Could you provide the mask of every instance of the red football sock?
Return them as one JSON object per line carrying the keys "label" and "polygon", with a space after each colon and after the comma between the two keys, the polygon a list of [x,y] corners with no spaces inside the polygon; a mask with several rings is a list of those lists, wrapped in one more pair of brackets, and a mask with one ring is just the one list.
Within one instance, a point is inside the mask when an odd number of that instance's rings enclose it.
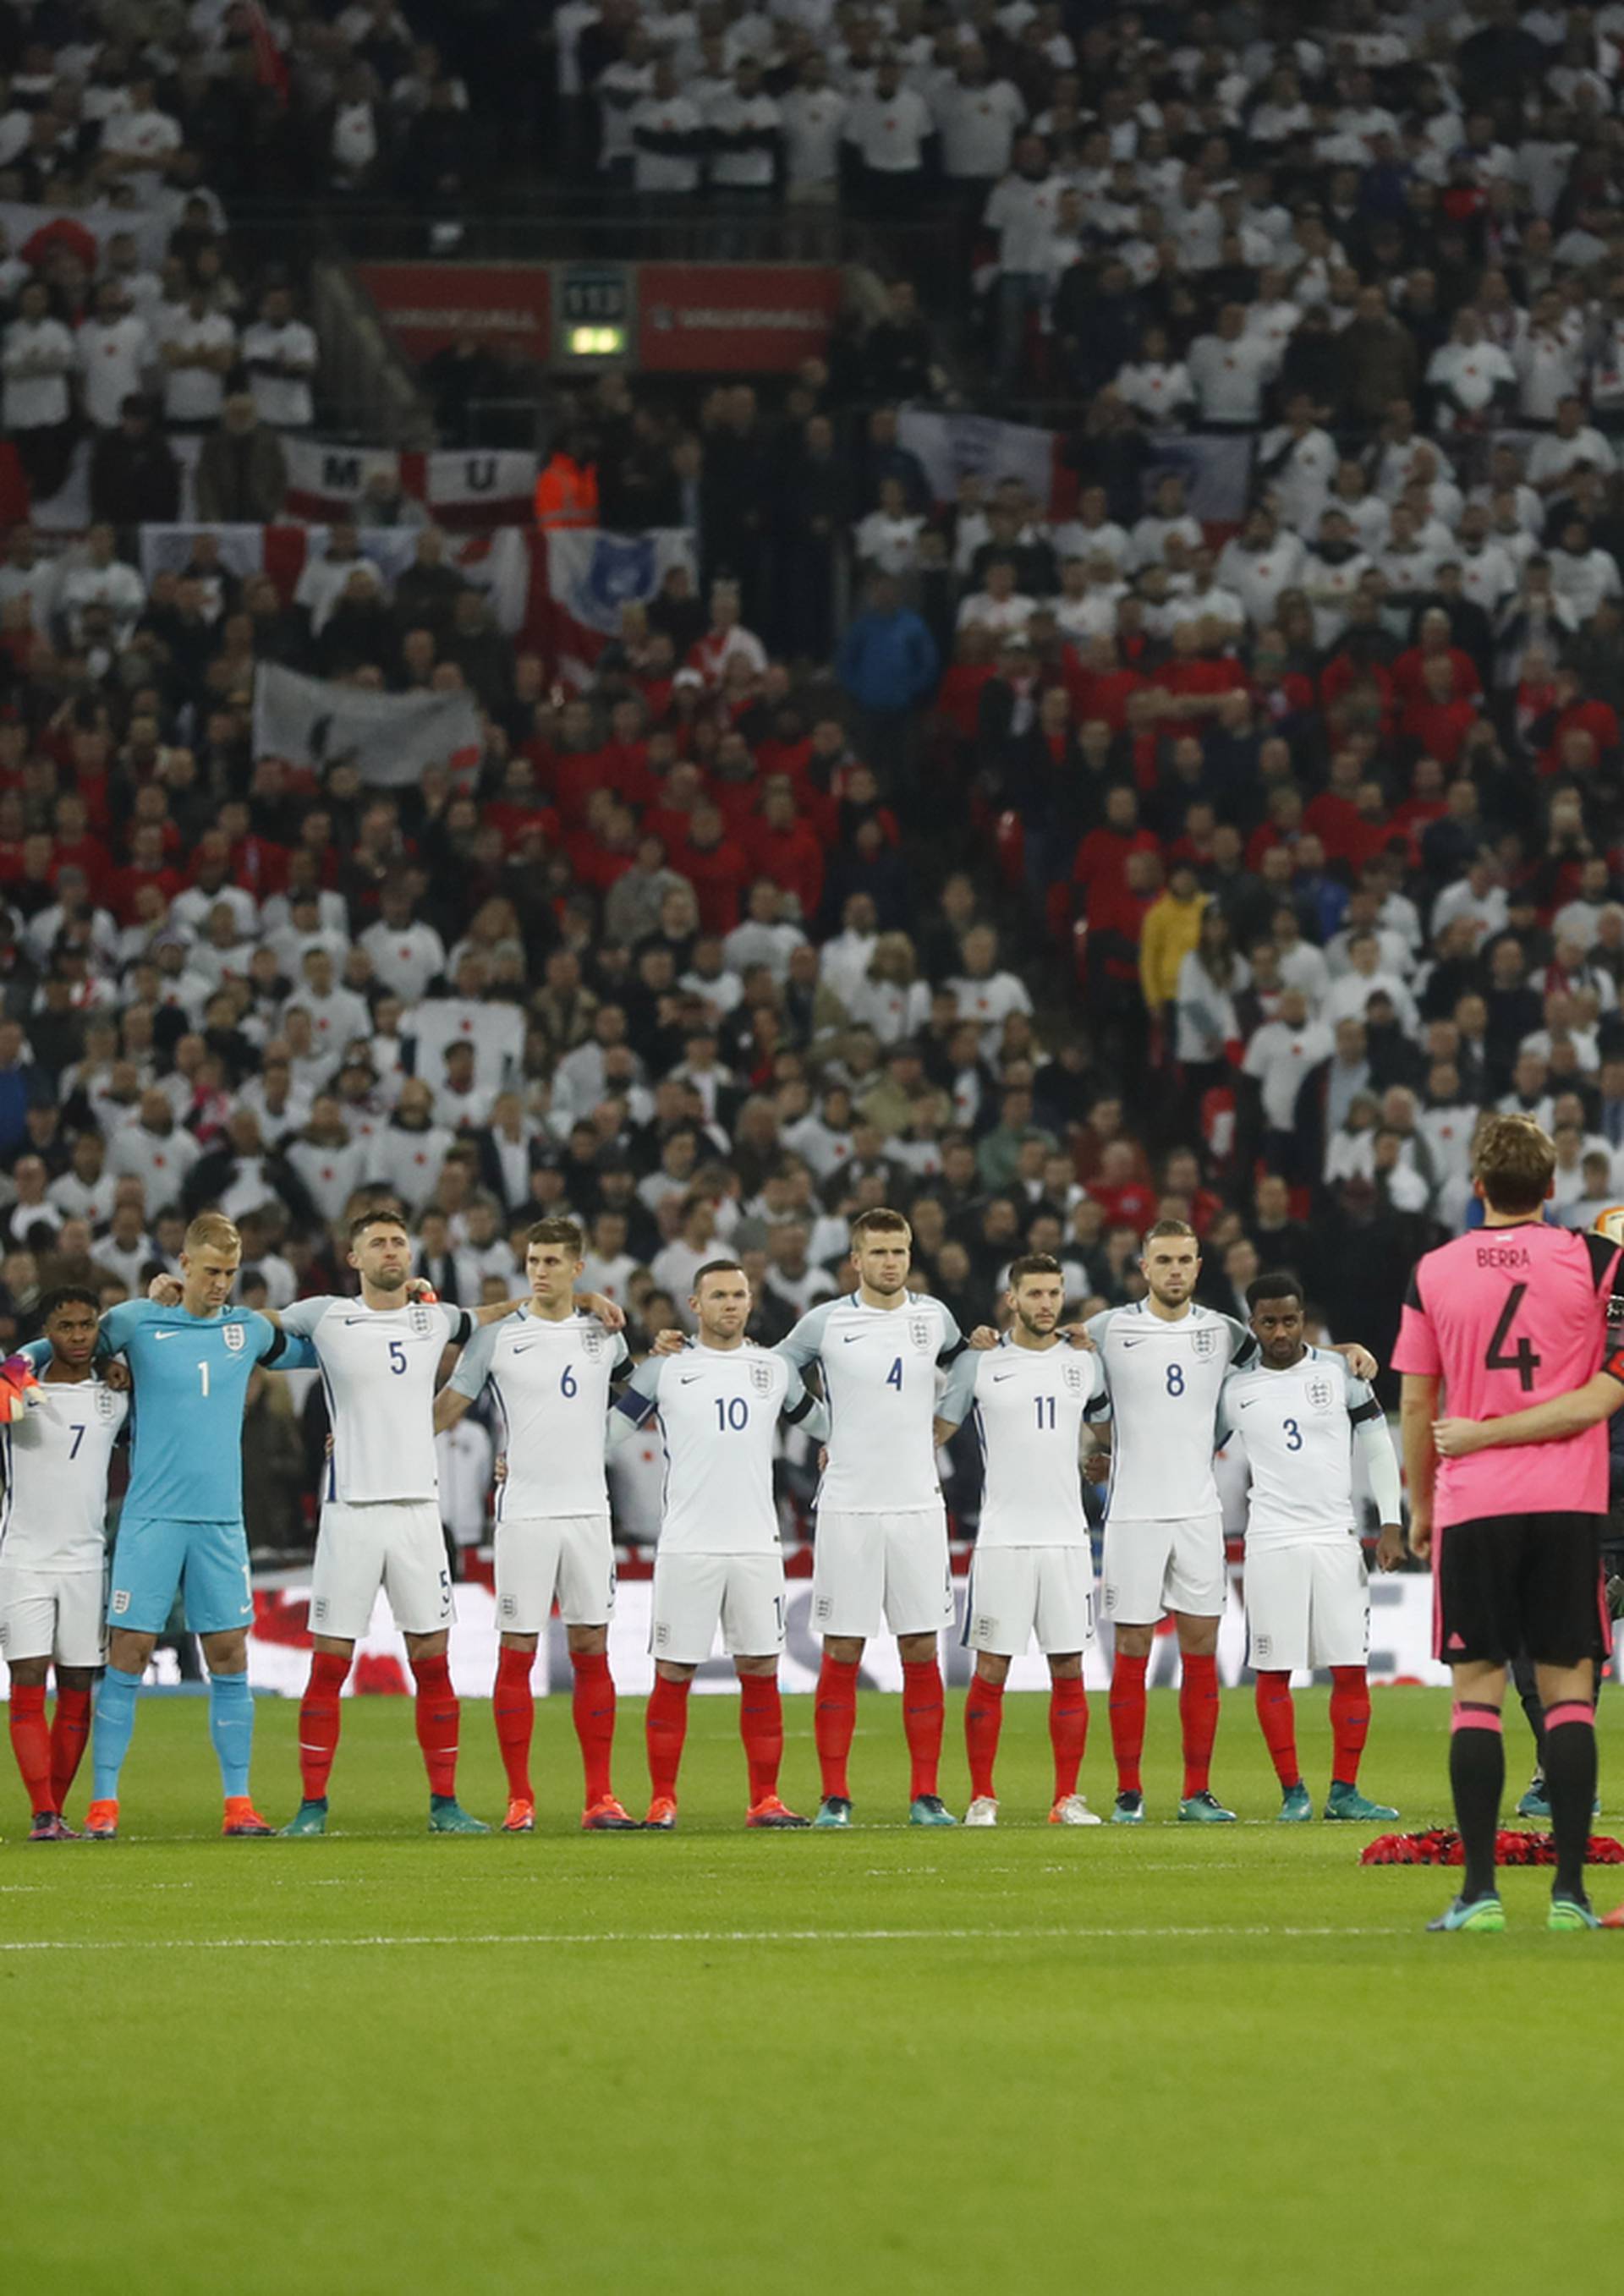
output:
{"label": "red football sock", "polygon": [[306,1800],[324,1800],[340,1731],[340,1693],[349,1670],[350,1659],[334,1653],[313,1652],[308,1683],[300,1705],[299,1726],[301,1793]]}
{"label": "red football sock", "polygon": [[416,1686],[415,1712],[416,1730],[432,1796],[443,1799],[455,1798],[461,1707],[452,1685],[447,1655],[412,1660]]}
{"label": "red football sock", "polygon": [[510,1799],[534,1802],[529,1767],[534,1725],[534,1700],[531,1679],[536,1653],[502,1646],[498,1652],[498,1663],[492,1700],[493,1721],[506,1777]]}
{"label": "red football sock", "polygon": [[1291,1789],[1301,1784],[1295,1739],[1295,1720],[1289,1671],[1259,1669],[1255,1679],[1255,1701],[1258,1720],[1282,1789]]}
{"label": "red football sock", "polygon": [[671,1681],[657,1675],[646,1708],[645,1732],[648,1765],[652,1799],[674,1799],[686,1731],[690,1681]]}
{"label": "red football sock", "polygon": [[1184,1798],[1208,1791],[1212,1749],[1218,1720],[1219,1693],[1216,1655],[1185,1654],[1182,1659],[1179,1709],[1185,1766]]}
{"label": "red football sock", "polygon": [[1355,1787],[1371,1719],[1371,1701],[1366,1669],[1362,1667],[1333,1668],[1329,1707],[1333,1741],[1332,1783]]}
{"label": "red football sock", "polygon": [[783,1749],[783,1710],[777,1676],[743,1675],[740,1677],[740,1734],[747,1758],[750,1804],[752,1808],[776,1793]]}
{"label": "red football sock", "polygon": [[63,1811],[89,1738],[94,1694],[91,1691],[58,1688],[51,1734],[51,1787],[54,1808]]}
{"label": "red football sock", "polygon": [[911,1765],[910,1799],[937,1795],[945,1716],[943,1687],[939,1661],[934,1658],[923,1663],[904,1663],[903,1715]]}
{"label": "red football sock", "polygon": [[52,1799],[52,1760],[50,1732],[45,1716],[45,1685],[12,1685],[8,1712],[12,1746],[33,1814],[52,1813],[56,1807]]}
{"label": "red football sock", "polygon": [[1119,1792],[1142,1792],[1141,1765],[1146,1718],[1146,1676],[1149,1656],[1130,1656],[1119,1648],[1115,1654],[1109,1699],[1109,1714]]}
{"label": "red football sock", "polygon": [[972,1677],[964,1710],[964,1731],[972,1799],[996,1799],[994,1771],[1003,1715],[1004,1685],[988,1682],[977,1672]]}
{"label": "red football sock", "polygon": [[815,1706],[815,1741],[819,1761],[823,1798],[850,1799],[847,1763],[855,1727],[858,1663],[836,1661],[825,1653],[822,1660]]}
{"label": "red football sock", "polygon": [[617,1710],[616,1693],[606,1653],[570,1654],[574,1677],[572,1716],[583,1760],[586,1807],[589,1807],[611,1797],[611,1757]]}
{"label": "red football sock", "polygon": [[1054,1767],[1054,1800],[1058,1803],[1074,1793],[1086,1747],[1090,1710],[1081,1677],[1055,1678],[1052,1682],[1049,1711],[1049,1726]]}

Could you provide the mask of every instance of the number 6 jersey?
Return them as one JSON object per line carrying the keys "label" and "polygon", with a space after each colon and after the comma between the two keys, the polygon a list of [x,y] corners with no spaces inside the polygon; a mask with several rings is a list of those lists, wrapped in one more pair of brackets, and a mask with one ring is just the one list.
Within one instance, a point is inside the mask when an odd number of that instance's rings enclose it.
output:
{"label": "number 6 jersey", "polygon": [[1213,1466],[1221,1391],[1230,1367],[1251,1356],[1256,1341],[1238,1321],[1195,1304],[1177,1321],[1158,1317],[1144,1301],[1096,1315],[1085,1326],[1099,1354],[1113,1425],[1107,1519],[1142,1521],[1216,1520],[1222,1513]]}

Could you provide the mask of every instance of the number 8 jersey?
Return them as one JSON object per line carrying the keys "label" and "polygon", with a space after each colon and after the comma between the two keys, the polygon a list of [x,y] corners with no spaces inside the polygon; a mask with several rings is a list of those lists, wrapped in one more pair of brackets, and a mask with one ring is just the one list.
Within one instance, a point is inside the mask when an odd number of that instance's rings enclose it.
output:
{"label": "number 8 jersey", "polygon": [[1213,1464],[1224,1381],[1233,1365],[1251,1356],[1256,1343],[1240,1322],[1196,1304],[1176,1321],[1157,1316],[1144,1301],[1096,1315],[1086,1327],[1099,1353],[1113,1426],[1107,1518],[1136,1521],[1195,1521],[1222,1514]]}

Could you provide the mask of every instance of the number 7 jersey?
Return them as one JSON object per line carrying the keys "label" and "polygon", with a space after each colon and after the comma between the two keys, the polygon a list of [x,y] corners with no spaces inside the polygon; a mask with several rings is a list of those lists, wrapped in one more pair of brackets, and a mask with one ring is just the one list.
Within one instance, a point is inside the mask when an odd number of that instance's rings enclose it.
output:
{"label": "number 7 jersey", "polygon": [[1155,1316],[1144,1301],[1098,1314],[1085,1326],[1099,1354],[1112,1423],[1111,1479],[1107,1499],[1107,1520],[1191,1521],[1221,1517],[1221,1505],[1213,1470],[1222,1389],[1231,1366],[1251,1356],[1256,1343],[1240,1322],[1197,1304],[1175,1321]]}

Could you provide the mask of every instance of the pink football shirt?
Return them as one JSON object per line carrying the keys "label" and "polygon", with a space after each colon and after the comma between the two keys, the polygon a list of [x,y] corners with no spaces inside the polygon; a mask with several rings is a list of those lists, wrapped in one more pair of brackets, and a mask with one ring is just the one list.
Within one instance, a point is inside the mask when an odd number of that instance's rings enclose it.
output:
{"label": "pink football shirt", "polygon": [[[1481,1420],[1528,1408],[1581,1387],[1601,1368],[1607,1340],[1606,1305],[1620,1250],[1604,1239],[1532,1221],[1507,1227],[1475,1229],[1423,1257],[1413,1274],[1392,1360],[1398,1372],[1442,1378],[1439,1414]],[[1603,1424],[1562,1442],[1508,1447],[1438,1463],[1434,1496],[1435,1526],[1507,1514],[1606,1511],[1608,1493],[1608,1437]]]}

